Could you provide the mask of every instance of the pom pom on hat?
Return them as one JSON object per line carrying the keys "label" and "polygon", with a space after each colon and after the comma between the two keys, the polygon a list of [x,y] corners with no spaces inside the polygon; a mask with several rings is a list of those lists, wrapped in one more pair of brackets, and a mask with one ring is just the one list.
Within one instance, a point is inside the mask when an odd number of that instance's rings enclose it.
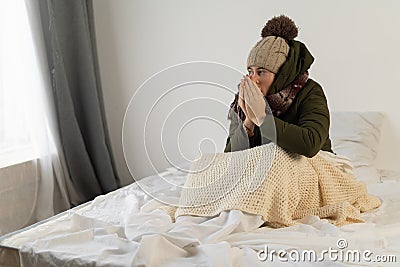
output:
{"label": "pom pom on hat", "polygon": [[263,28],[261,32],[261,37],[275,36],[280,37],[286,40],[292,40],[298,36],[298,28],[295,24],[293,20],[288,17],[284,15],[280,15],[280,16],[273,17],[273,18],[269,20]]}

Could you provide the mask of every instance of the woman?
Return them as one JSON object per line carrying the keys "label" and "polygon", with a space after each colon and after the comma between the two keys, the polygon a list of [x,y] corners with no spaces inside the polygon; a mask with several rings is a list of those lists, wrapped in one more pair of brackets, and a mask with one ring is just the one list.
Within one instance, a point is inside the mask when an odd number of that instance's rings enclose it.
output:
{"label": "woman", "polygon": [[[231,120],[230,130],[225,152],[234,152],[203,155],[191,165],[192,173],[188,176],[181,194],[180,207],[174,211],[175,218],[182,215],[213,216],[228,210],[238,210],[261,216],[266,225],[277,227],[294,225],[301,219],[308,215],[319,216],[338,226],[349,223],[362,222],[361,213],[377,207],[381,204],[379,199],[368,194],[365,185],[355,179],[347,160],[331,153],[331,142],[329,138],[329,112],[325,96],[320,85],[308,78],[308,70],[313,61],[313,57],[302,42],[293,40],[297,35],[298,30],[292,20],[285,16],[279,16],[268,21],[262,32],[262,38],[252,49],[247,59],[248,75],[241,80],[238,93],[235,98],[228,116]],[[263,145],[272,142],[276,144]]]}
{"label": "woman", "polygon": [[239,92],[235,97],[228,116],[231,121],[229,133],[226,144],[225,152],[231,152],[254,147],[273,141],[279,146],[289,151],[309,157],[313,157],[321,150],[332,152],[329,136],[329,112],[326,99],[323,90],[319,84],[308,77],[308,71],[314,59],[304,44],[293,39],[297,36],[298,30],[293,21],[286,16],[282,15],[268,21],[261,33],[262,39],[256,43],[250,52],[247,61],[248,75],[243,77],[239,86]]}

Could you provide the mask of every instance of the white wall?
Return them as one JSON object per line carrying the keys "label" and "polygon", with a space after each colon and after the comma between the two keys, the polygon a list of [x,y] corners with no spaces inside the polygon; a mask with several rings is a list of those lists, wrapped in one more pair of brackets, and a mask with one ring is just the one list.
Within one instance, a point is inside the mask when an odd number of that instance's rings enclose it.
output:
{"label": "white wall", "polygon": [[[284,13],[292,17],[300,28],[299,40],[305,43],[316,58],[310,75],[324,86],[331,111],[348,111],[380,110],[387,114],[381,141],[381,154],[378,158],[379,167],[400,170],[400,163],[395,153],[400,149],[400,113],[397,109],[400,89],[400,72],[398,51],[400,22],[400,2],[394,0],[370,1],[365,0],[343,1],[274,1],[258,0],[248,1],[208,0],[198,1],[176,0],[163,1],[147,0],[95,0],[94,5],[99,59],[107,116],[114,152],[124,184],[131,182],[124,160],[121,142],[122,124],[125,111],[132,96],[146,79],[165,68],[180,63],[199,60],[223,63],[244,72],[247,54],[252,46],[259,38],[261,28],[270,17]],[[166,168],[167,162],[159,147],[160,139],[157,127],[166,117],[167,110],[177,106],[181,101],[193,97],[207,95],[212,98],[206,103],[188,102],[193,109],[207,111],[226,127],[225,113],[220,111],[222,103],[229,104],[233,95],[223,89],[197,85],[169,94],[151,115],[152,122],[146,127],[152,131],[143,133],[144,114],[155,102],[158,95],[184,76],[189,76],[194,79],[199,78],[192,72],[209,74],[222,72],[221,77],[216,74],[215,80],[236,77],[229,68],[210,70],[207,66],[192,68],[186,67],[172,71],[161,77],[150,80],[135,97],[133,111],[129,111],[126,133],[129,137],[125,151],[128,155],[134,176],[138,178],[155,173],[145,153],[142,136],[153,138],[151,142],[147,139],[151,162],[158,168]],[[183,152],[191,158],[196,157],[199,142],[207,136],[213,139],[218,152],[223,150],[226,134],[215,122],[199,121],[183,129],[181,139],[177,140],[172,125],[179,127],[182,122],[177,119],[167,125],[171,128],[166,135],[172,159],[180,160],[172,146],[182,145]],[[200,147],[204,153],[214,149],[211,143],[203,142]],[[178,113],[187,115],[191,112],[186,108]],[[234,89],[235,80],[230,86]]]}

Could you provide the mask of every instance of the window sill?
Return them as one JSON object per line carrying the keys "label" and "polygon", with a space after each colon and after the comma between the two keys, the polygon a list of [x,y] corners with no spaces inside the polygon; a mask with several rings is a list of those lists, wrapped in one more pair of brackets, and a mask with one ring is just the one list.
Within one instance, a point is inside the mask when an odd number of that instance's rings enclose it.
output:
{"label": "window sill", "polygon": [[26,162],[33,160],[37,157],[34,156],[32,146],[25,146],[14,147],[6,149],[1,149],[0,154],[0,169]]}

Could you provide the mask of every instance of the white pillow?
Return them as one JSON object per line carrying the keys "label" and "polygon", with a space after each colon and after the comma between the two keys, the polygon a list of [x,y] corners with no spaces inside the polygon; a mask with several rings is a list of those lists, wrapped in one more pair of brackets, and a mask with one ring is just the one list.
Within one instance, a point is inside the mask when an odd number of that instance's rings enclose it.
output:
{"label": "white pillow", "polygon": [[330,136],[332,143],[332,150],[337,154],[348,157],[352,162],[355,168],[354,173],[357,179],[368,181],[379,181],[379,174],[374,164],[375,159],[377,155],[382,123],[384,118],[384,114],[380,112],[331,112]]}

